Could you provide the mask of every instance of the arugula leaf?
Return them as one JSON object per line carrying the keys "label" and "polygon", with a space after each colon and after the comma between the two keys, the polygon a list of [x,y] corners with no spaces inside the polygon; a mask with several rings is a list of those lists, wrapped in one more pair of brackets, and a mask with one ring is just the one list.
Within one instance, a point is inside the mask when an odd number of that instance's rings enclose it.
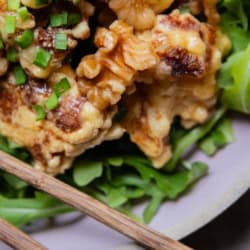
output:
{"label": "arugula leaf", "polygon": [[5,138],[7,137],[0,136],[0,150],[5,152],[15,157],[24,161],[27,161],[29,158],[29,153],[24,149],[17,146],[17,145],[10,142]]}
{"label": "arugula leaf", "polygon": [[110,164],[112,166],[118,167],[122,166],[124,162],[122,157],[109,157],[107,160],[108,164]]}
{"label": "arugula leaf", "polygon": [[244,30],[247,30],[248,28],[248,20],[247,15],[244,9],[245,6],[244,6],[247,1],[243,0],[223,0],[221,6],[226,8],[226,15],[231,16],[229,20],[231,19],[231,22],[229,22],[230,25],[235,24],[241,25]]}
{"label": "arugula leaf", "polygon": [[233,50],[231,55],[224,64],[223,64],[218,77],[219,86],[223,88],[222,101],[223,105],[224,105],[230,109],[238,111],[249,114],[250,112],[250,74],[248,73],[250,68],[250,33],[248,27],[249,22],[248,18],[250,15],[250,2],[245,0],[223,0],[220,5],[223,11],[223,8],[227,9],[222,16],[222,21],[221,25],[222,29],[231,39],[233,46]]}
{"label": "arugula leaf", "polygon": [[73,173],[73,177],[74,181],[77,185],[82,187],[87,185],[93,181],[95,179],[101,176],[103,171],[103,163],[100,161],[78,161],[74,164]]}
{"label": "arugula leaf", "polygon": [[31,222],[36,219],[52,217],[61,214],[73,211],[72,208],[45,194],[37,193],[35,198],[25,198],[21,199],[19,198],[13,199],[7,198],[1,195],[0,196],[0,217],[7,220],[14,225],[19,227]]}
{"label": "arugula leaf", "polygon": [[208,155],[210,156],[215,154],[218,150],[224,146],[229,144],[235,141],[235,137],[234,132],[232,125],[232,121],[228,118],[223,118],[211,133],[199,143],[199,145],[200,149]]}
{"label": "arugula leaf", "polygon": [[7,173],[3,173],[3,176],[5,180],[9,185],[15,189],[20,190],[18,189],[22,189],[28,186],[28,184],[16,177]]}
{"label": "arugula leaf", "polygon": [[[218,79],[220,86],[224,87],[222,98],[222,103],[227,107],[234,110],[249,114],[250,112],[250,43],[246,50],[233,55],[229,58],[222,70]],[[230,79],[230,84],[226,83],[227,79]],[[228,77],[224,77],[227,73]]]}
{"label": "arugula leaf", "polygon": [[225,113],[227,111],[223,108],[220,108],[215,114],[207,123],[201,126],[197,127],[193,129],[185,135],[178,140],[176,142],[173,149],[173,155],[170,161],[164,167],[166,171],[173,171],[181,157],[188,148],[192,145],[193,145],[205,136],[210,132]]}
{"label": "arugula leaf", "polygon": [[145,223],[149,224],[159,209],[161,204],[162,204],[164,198],[165,197],[160,195],[158,196],[153,196],[145,209],[143,213],[143,218]]}
{"label": "arugula leaf", "polygon": [[220,70],[217,78],[217,82],[220,88],[225,89],[229,88],[234,85],[234,80],[231,74],[231,70],[236,61],[238,61],[240,58],[241,54],[239,53],[235,53],[227,59],[227,60],[222,66]]}
{"label": "arugula leaf", "polygon": [[[148,165],[144,165],[138,162],[135,157],[126,157],[124,162],[130,166],[135,168],[139,172],[141,176],[144,180],[154,180],[160,190],[165,193],[167,197],[171,199],[175,199],[180,194],[191,184],[199,178],[206,174],[207,170],[207,165],[200,163],[195,163],[188,168],[190,169],[185,169],[172,174],[167,175],[155,169]],[[145,183],[137,181],[139,184],[140,182],[145,190]],[[131,178],[126,180],[136,180],[130,177]]]}
{"label": "arugula leaf", "polygon": [[109,193],[108,191],[107,195],[108,193],[107,198],[109,206],[113,207],[114,208],[118,207],[122,205],[128,201],[128,198],[126,194],[126,189],[125,187],[121,187],[119,188],[110,188]]}
{"label": "arugula leaf", "polygon": [[250,5],[249,1],[245,0],[224,0],[219,4],[222,14],[221,28],[224,33],[225,33],[230,37],[233,47],[233,53],[238,52],[244,50],[248,46],[250,38],[250,33],[248,29],[248,18],[250,14],[249,10],[250,6]]}

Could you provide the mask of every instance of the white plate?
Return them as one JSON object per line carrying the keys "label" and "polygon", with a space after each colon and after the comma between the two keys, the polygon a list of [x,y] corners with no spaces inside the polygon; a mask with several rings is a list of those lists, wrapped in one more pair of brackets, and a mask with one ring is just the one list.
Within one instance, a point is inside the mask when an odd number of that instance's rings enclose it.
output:
{"label": "white plate", "polygon": [[[206,224],[220,214],[240,197],[250,186],[250,119],[243,117],[236,117],[234,124],[237,141],[223,150],[213,158],[207,158],[201,152],[196,152],[192,159],[206,161],[210,166],[209,175],[196,184],[188,193],[182,196],[179,200],[172,202],[166,202],[161,208],[151,225],[154,228],[176,239],[180,239],[188,235]],[[71,249],[78,250],[82,249],[91,250],[104,250],[115,249],[120,250],[135,249],[131,241],[97,222],[89,218],[85,217],[72,224],[60,227],[53,228],[32,234],[32,236],[46,246],[51,250],[67,250]],[[0,246],[1,250],[6,248]]]}

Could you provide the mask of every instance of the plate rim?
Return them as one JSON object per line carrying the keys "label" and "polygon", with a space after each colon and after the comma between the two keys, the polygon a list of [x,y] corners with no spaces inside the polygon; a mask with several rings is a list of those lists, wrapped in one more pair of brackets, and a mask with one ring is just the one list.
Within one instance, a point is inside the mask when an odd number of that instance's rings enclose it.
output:
{"label": "plate rim", "polygon": [[164,231],[168,236],[174,238],[172,239],[180,240],[194,233],[211,222],[229,208],[241,198],[250,188],[250,164],[249,167],[242,173],[241,177],[236,179],[233,185],[224,192],[219,196],[215,198],[210,207],[208,208],[204,205],[203,209],[200,209],[198,213],[197,213],[192,217],[188,217],[184,222]]}

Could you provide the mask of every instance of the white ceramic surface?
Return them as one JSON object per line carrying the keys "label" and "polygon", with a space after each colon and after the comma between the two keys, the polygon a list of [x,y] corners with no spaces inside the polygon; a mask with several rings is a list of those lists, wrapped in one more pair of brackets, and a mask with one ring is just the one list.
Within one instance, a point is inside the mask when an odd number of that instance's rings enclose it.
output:
{"label": "white ceramic surface", "polygon": [[[250,186],[250,118],[242,117],[236,117],[234,124],[237,141],[223,150],[213,158],[207,158],[201,152],[197,152],[192,156],[192,160],[203,160],[210,164],[209,174],[199,182],[186,194],[182,196],[179,200],[172,202],[166,202],[161,208],[151,225],[154,228],[163,232],[176,239],[180,239],[188,235],[206,224],[221,213],[241,196]],[[118,250],[132,250],[137,249],[129,239],[120,235],[112,230],[89,218],[85,217],[72,224],[66,226],[53,228],[31,234],[34,238],[41,242],[51,250],[86,250],[107,250],[111,249]],[[8,248],[0,244],[0,250],[5,250]]]}

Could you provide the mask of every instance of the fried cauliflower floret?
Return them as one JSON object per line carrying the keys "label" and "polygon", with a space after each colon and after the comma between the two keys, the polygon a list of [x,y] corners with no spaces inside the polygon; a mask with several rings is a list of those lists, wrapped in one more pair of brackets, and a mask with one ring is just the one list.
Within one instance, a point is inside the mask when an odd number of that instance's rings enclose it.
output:
{"label": "fried cauliflower floret", "polygon": [[[153,70],[145,71],[137,77],[138,80],[143,79],[144,82],[153,83],[154,79],[163,80],[170,77],[175,78],[186,77],[184,76],[202,79],[212,68],[213,61],[216,61],[219,66],[220,64],[222,54],[231,46],[226,37],[215,27],[200,22],[189,14],[180,14],[179,11],[174,11],[169,15],[158,15],[155,27],[149,32],[140,33],[138,36],[142,39],[152,43],[155,51],[159,58],[159,62]],[[219,40],[224,42],[217,43],[217,37],[221,37]]]}
{"label": "fried cauliflower floret", "polygon": [[140,84],[136,93],[127,97],[125,102],[129,111],[123,124],[129,134],[132,141],[137,144],[140,148],[152,161],[154,166],[158,168],[162,167],[171,157],[171,146],[169,140],[169,134],[172,123],[176,116],[180,116],[182,120],[182,124],[188,128],[196,124],[203,124],[210,116],[216,101],[217,90],[214,78],[210,76],[201,80],[196,80],[184,79],[177,81],[161,82],[150,85],[144,85]]}
{"label": "fried cauliflower floret", "polygon": [[189,14],[180,15],[178,11],[174,11],[171,15],[161,15],[157,17],[157,22],[152,32],[140,35],[140,37],[152,42],[154,49],[160,60],[156,67],[152,70],[142,72],[137,77],[137,92],[131,96],[127,96],[125,101],[128,107],[129,112],[124,122],[125,127],[130,136],[132,141],[137,144],[146,155],[151,158],[155,167],[162,167],[171,157],[171,148],[169,142],[169,132],[173,121],[176,116],[179,116],[184,127],[189,128],[197,124],[201,124],[207,121],[211,115],[217,99],[217,91],[215,75],[220,66],[221,62],[222,54],[224,50],[223,43],[218,42],[217,33],[215,29],[205,24],[201,23]]}
{"label": "fried cauliflower floret", "polygon": [[132,27],[122,21],[116,21],[111,25],[109,30],[104,28],[98,29],[95,39],[95,43],[99,49],[94,55],[88,55],[83,58],[76,71],[79,78],[79,83],[82,94],[87,96],[88,100],[101,110],[105,109],[111,105],[118,103],[124,93],[133,85],[135,77],[138,71],[142,71],[146,69],[153,68],[157,63],[158,59],[152,48],[151,44],[137,38],[135,35]]}
{"label": "fried cauliflower floret", "polygon": [[109,3],[110,8],[117,14],[118,18],[125,21],[136,29],[141,30],[149,29],[153,27],[155,20],[155,15],[162,12],[163,11],[170,7],[170,6],[173,2],[173,0],[110,0]]}
{"label": "fried cauliflower floret", "polygon": [[[65,66],[58,71],[53,73],[47,81],[30,79],[26,85],[16,86],[12,74],[5,81],[1,83],[2,89],[0,96],[0,134],[6,136],[12,141],[19,145],[27,148],[32,154],[34,161],[34,167],[52,175],[61,173],[70,166],[74,158],[86,150],[99,144],[104,140],[110,138],[112,139],[119,138],[122,134],[124,130],[117,126],[112,126],[112,119],[116,111],[115,105],[107,111],[100,111],[85,97],[80,94],[78,86],[75,80],[75,74],[70,67]],[[37,115],[34,109],[34,105],[43,105],[51,94],[54,84],[66,77],[70,83],[70,88],[60,99],[60,104],[58,108],[48,112],[46,120],[37,121]]]}

